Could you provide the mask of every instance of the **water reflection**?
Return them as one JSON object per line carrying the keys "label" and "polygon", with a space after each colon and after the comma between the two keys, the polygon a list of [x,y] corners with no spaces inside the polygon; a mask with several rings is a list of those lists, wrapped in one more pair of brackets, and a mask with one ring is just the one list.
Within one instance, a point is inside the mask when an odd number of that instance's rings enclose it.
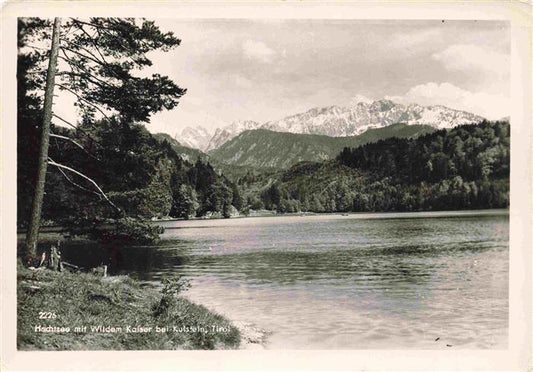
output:
{"label": "water reflection", "polygon": [[112,275],[128,274],[138,279],[150,281],[154,279],[153,273],[165,268],[169,269],[181,267],[189,262],[190,258],[180,246],[184,242],[173,242],[178,244],[172,245],[172,249],[159,249],[159,247],[147,246],[102,245],[95,242],[70,242],[62,245],[62,251],[63,259],[68,262],[84,268],[92,268],[103,264],[108,265],[108,272]]}

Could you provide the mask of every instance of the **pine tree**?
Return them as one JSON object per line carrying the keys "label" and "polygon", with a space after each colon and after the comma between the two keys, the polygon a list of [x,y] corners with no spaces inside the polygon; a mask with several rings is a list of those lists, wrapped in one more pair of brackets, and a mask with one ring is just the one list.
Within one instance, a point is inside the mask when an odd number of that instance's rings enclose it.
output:
{"label": "pine tree", "polygon": [[[41,143],[38,159],[28,160],[18,170],[18,185],[36,183],[30,222],[24,255],[31,257],[35,255],[44,189],[47,164],[52,165],[61,170],[67,179],[77,186],[64,172],[69,172],[81,178],[113,205],[99,186],[90,178],[70,167],[50,159],[48,152],[48,140],[49,136],[76,143],[74,140],[50,132],[50,122],[58,121],[78,129],[78,123],[72,123],[53,113],[52,103],[55,87],[75,97],[82,123],[92,123],[97,117],[109,119],[113,116],[118,117],[118,125],[127,126],[136,122],[147,123],[153,113],[166,109],[170,110],[177,106],[179,98],[186,92],[167,77],[155,73],[150,77],[139,77],[133,72],[153,64],[146,54],[158,50],[167,51],[179,45],[181,41],[170,32],[163,33],[150,21],[141,19],[101,18],[79,19],[73,18],[62,20],[56,17],[52,28],[49,21],[35,18],[21,18],[19,22],[19,70],[17,76],[19,83],[19,114],[19,146],[32,141]],[[35,115],[26,114],[31,109],[42,112],[42,122],[34,123]],[[48,62],[47,79],[43,79],[43,65]],[[44,104],[41,110],[40,92],[45,92]],[[38,167],[32,167],[31,162],[38,163]],[[36,135],[35,130],[40,130],[42,135]],[[51,40],[50,48],[45,46]]]}

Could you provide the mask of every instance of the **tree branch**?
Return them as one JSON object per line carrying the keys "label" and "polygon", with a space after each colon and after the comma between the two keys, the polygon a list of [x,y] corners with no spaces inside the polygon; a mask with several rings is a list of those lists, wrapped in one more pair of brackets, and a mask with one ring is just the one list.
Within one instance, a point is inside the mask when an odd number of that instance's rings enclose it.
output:
{"label": "tree branch", "polygon": [[[87,71],[86,70],[82,70],[87,75],[79,74],[81,73],[71,72],[65,71],[57,73],[57,75],[68,75],[77,76],[83,79],[83,78],[88,80],[90,82],[103,88],[105,84],[109,87],[113,88],[117,88],[117,87],[113,85],[98,78]],[[64,60],[64,58],[60,57],[60,58]]]}
{"label": "tree branch", "polygon": [[[108,68],[113,65],[105,61],[105,63],[98,60],[85,55],[69,48],[65,48],[61,47],[60,49],[64,56],[65,57],[58,57],[67,62],[73,72],[74,68],[78,71],[83,71],[89,74],[94,78],[105,84],[110,86],[114,86],[113,85],[103,81],[87,71],[86,69],[83,69],[78,66],[76,66],[74,62],[70,59],[65,50],[77,54],[83,58],[86,58],[90,60],[95,62],[101,66]],[[122,79],[118,74],[111,70],[113,72],[114,78],[120,80]],[[85,47],[84,50],[88,50]]]}
{"label": "tree branch", "polygon": [[105,59],[97,48],[99,47],[95,47],[95,48],[102,59],[101,61],[98,58],[94,53],[92,53],[90,49],[88,49],[85,47],[78,44],[76,46],[82,50],[86,52],[93,58],[99,61],[104,65],[108,65],[109,64]]}
{"label": "tree branch", "polygon": [[[94,75],[86,69],[79,66],[73,61],[68,56],[64,49],[60,48],[61,51],[65,57],[59,56],[58,57],[67,63],[70,68],[71,72],[63,71],[56,74],[59,75],[63,75],[65,74],[70,75],[77,76],[81,78],[85,78],[94,84],[98,85],[102,88],[104,84],[115,89],[117,87],[99,78]],[[84,72],[86,76],[80,73],[74,72],[74,70]]]}
{"label": "tree branch", "polygon": [[48,48],[41,47],[31,44],[28,43],[24,45],[27,47],[28,47],[41,50],[48,51],[49,53],[50,49]]}
{"label": "tree branch", "polygon": [[65,61],[72,72],[74,72],[74,65],[73,67],[72,62],[68,57],[64,49],[60,48],[60,50],[63,54],[66,57],[57,56],[60,58]]}
{"label": "tree branch", "polygon": [[[101,65],[106,66],[107,66],[107,63],[105,63],[91,56],[88,56],[75,50],[70,48],[66,46],[61,46],[61,49],[64,49],[76,54],[80,56],[81,57],[85,58]],[[63,40],[68,42],[68,40],[63,39]]]}
{"label": "tree branch", "polygon": [[100,56],[104,62],[105,63],[107,64],[107,62],[104,57],[95,41],[94,42],[94,37],[90,37],[92,36],[85,30],[81,24],[74,22],[72,23],[75,23],[79,30],[81,30],[88,38],[88,39],[93,45]]}
{"label": "tree branch", "polygon": [[50,133],[50,137],[53,137],[62,139],[68,141],[72,143],[81,149],[89,156],[94,159],[98,161],[102,161],[96,157],[89,152],[80,144],[74,140],[68,137],[60,135],[58,135]]}
{"label": "tree branch", "polygon": [[[81,132],[89,138],[93,142],[97,144],[101,147],[103,148],[103,145],[101,144],[88,133],[84,130],[62,118],[57,115],[53,113],[52,115],[64,123],[73,128]],[[96,129],[93,125],[92,127]]]}
{"label": "tree branch", "polygon": [[79,21],[81,20],[74,18],[72,18],[70,19],[76,23],[84,24],[92,27],[109,30],[116,31],[113,29],[102,25],[94,24],[89,22]]}
{"label": "tree branch", "polygon": [[48,164],[61,168],[65,169],[76,174],[92,183],[98,190],[103,197],[104,197],[106,201],[118,211],[122,213],[122,210],[115,205],[107,196],[94,180],[93,180],[87,176],[76,170],[67,166],[54,162],[49,156],[48,160]]}
{"label": "tree branch", "polygon": [[110,117],[101,109],[97,106],[86,99],[82,97],[77,93],[71,89],[61,84],[57,83],[56,84],[56,85],[70,92],[76,96],[76,97],[85,102],[89,105],[93,107],[99,111],[102,115],[108,119],[110,119]]}
{"label": "tree branch", "polygon": [[[85,22],[77,20],[72,18],[73,21],[82,24],[88,25],[95,28],[99,32],[101,30],[105,32],[108,35],[112,37],[117,37],[114,35],[107,30],[110,30],[116,32],[117,30],[112,28],[90,23]],[[128,45],[125,45],[121,38],[117,38],[117,42],[119,42],[124,49],[128,49]],[[132,61],[134,64],[139,65],[139,62],[135,60],[132,56],[126,55],[125,57]],[[150,49],[149,45],[147,45],[145,41],[141,39],[136,40],[141,43],[146,49]],[[144,51],[140,53],[144,56],[145,52]],[[90,53],[87,49],[83,48],[86,51]],[[92,60],[96,62],[96,58]],[[95,58],[95,55],[90,54]],[[101,55],[99,50],[97,49],[100,55]],[[88,55],[84,57],[89,58]],[[98,63],[103,64],[101,61]]]}
{"label": "tree branch", "polygon": [[27,75],[38,74],[42,74],[46,73],[46,70],[36,70],[32,72],[30,71],[26,72]]}
{"label": "tree branch", "polygon": [[78,147],[86,151],[84,147],[80,144],[72,139],[71,139],[68,137],[60,135],[50,133],[50,136],[53,137],[63,139],[68,141],[72,143]]}
{"label": "tree branch", "polygon": [[[60,35],[60,38],[68,36],[72,31],[72,24],[68,24],[69,28],[68,29],[64,31],[64,35]],[[74,32],[76,31],[75,29]]]}
{"label": "tree branch", "polygon": [[99,196],[100,200],[102,198],[101,194],[97,192],[86,188],[78,184],[71,179],[60,167],[57,167],[57,168],[67,180],[68,182],[77,187],[87,192],[89,192]]}

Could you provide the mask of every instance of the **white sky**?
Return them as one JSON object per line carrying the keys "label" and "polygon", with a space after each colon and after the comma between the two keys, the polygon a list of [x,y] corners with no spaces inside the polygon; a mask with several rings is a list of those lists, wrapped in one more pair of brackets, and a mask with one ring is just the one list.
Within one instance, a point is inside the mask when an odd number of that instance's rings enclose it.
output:
{"label": "white sky", "polygon": [[[402,103],[414,102],[424,105],[439,104],[472,112],[494,120],[509,115],[510,32],[509,23],[496,21],[364,21],[314,20],[166,20],[155,20],[163,31],[173,31],[183,42],[180,46],[170,52],[150,54],[154,64],[146,73],[157,72],[170,77],[181,87],[189,90],[174,110],[155,114],[147,127],[152,132],[164,132],[174,135],[187,126],[201,125],[210,129],[228,124],[236,120],[254,120],[260,122],[277,119],[313,108],[331,105],[348,106],[353,97],[358,95],[372,99],[389,98]],[[61,99],[55,110],[60,111],[72,110],[71,106]]]}

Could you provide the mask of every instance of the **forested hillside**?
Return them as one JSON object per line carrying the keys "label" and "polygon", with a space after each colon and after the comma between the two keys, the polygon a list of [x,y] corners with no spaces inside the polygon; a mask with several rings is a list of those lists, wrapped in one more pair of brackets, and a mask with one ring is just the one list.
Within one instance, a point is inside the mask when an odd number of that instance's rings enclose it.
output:
{"label": "forested hillside", "polygon": [[451,130],[441,130],[413,139],[391,138],[353,148],[345,148],[335,160],[319,163],[308,162],[296,165],[287,171],[279,173],[274,177],[252,180],[243,177],[240,182],[246,190],[254,190],[246,195],[247,203],[254,208],[263,207],[281,212],[311,211],[315,212],[402,211],[501,208],[507,207],[509,200],[509,181],[510,139],[509,122],[484,122],[478,125],[461,126]]}
{"label": "forested hillside", "polygon": [[210,153],[211,158],[218,163],[227,165],[251,167],[258,169],[286,169],[295,164],[302,161],[321,161],[335,158],[344,147],[353,147],[391,137],[408,138],[432,132],[433,128],[423,125],[415,125],[395,124],[379,129],[370,129],[360,135],[347,137],[332,137],[323,135],[284,133],[261,129],[246,131],[236,137]]}

